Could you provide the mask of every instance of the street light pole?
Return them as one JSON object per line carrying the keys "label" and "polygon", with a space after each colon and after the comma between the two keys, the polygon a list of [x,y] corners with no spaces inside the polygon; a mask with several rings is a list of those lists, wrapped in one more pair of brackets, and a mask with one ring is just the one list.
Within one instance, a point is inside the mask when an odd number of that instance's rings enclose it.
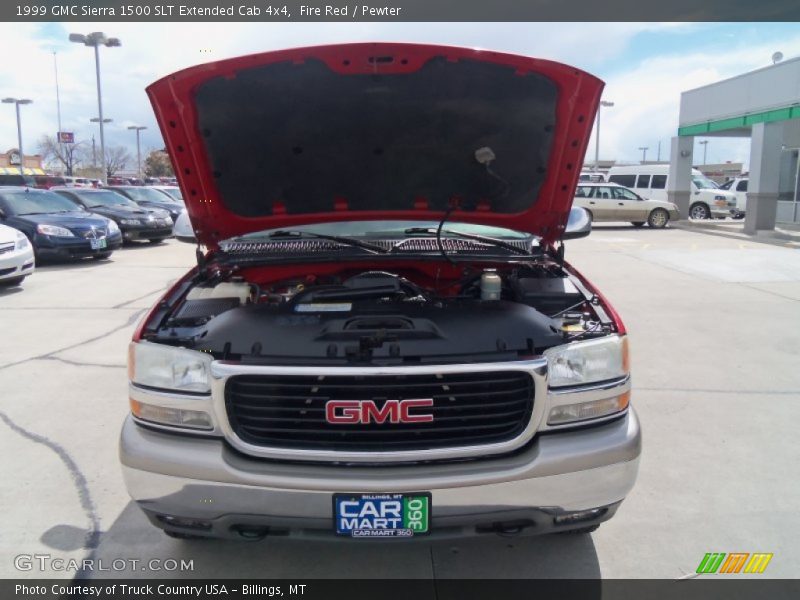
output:
{"label": "street light pole", "polygon": [[137,172],[139,179],[143,179],[142,175],[141,164],[140,139],[140,131],[148,128],[145,126],[137,126],[133,125],[128,127],[129,130],[135,130],[136,134],[137,152]]}
{"label": "street light pole", "polygon": [[703,165],[707,165],[707,146],[709,142],[708,140],[703,140],[705,141],[700,141],[699,144],[703,145]]}
{"label": "street light pole", "polygon": [[102,45],[109,47],[117,47],[122,44],[118,38],[107,38],[103,32],[94,32],[87,35],[81,34],[70,34],[68,39],[72,42],[81,43],[94,49],[96,68],[96,81],[98,104],[98,111],[100,127],[100,145],[102,169],[101,179],[104,184],[107,183],[107,159],[105,149],[104,131],[103,122],[104,124],[102,101],[100,68],[99,59],[99,46]]}
{"label": "street light pole", "polygon": [[596,121],[596,128],[595,159],[593,172],[597,172],[599,168],[599,150],[600,128],[600,114],[602,107],[613,107],[615,102],[601,100],[601,101],[598,107]]}
{"label": "street light pole", "polygon": [[642,151],[643,152],[642,159],[642,164],[644,164],[646,160],[646,151],[650,148],[648,147],[639,147],[638,149]]}
{"label": "street light pole", "polygon": [[[107,169],[103,141],[103,126],[105,123],[109,123],[113,121],[113,119],[107,118],[103,119],[97,118],[91,118],[89,122],[95,123],[99,123],[101,136],[101,152],[102,156],[101,161],[101,167],[102,171],[101,178],[104,184],[107,183]],[[96,152],[94,142],[94,135],[92,139],[93,143],[93,167],[96,167]]]}
{"label": "street light pole", "polygon": [[20,105],[31,104],[33,100],[27,99],[6,98],[2,99],[2,103],[15,103],[18,138],[19,166],[20,175],[24,175],[24,154],[22,140],[21,126]]}

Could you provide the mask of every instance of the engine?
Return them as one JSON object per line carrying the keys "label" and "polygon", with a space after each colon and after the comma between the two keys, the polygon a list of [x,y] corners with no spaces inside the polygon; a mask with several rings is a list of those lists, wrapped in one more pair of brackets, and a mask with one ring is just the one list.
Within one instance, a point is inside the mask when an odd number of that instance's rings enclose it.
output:
{"label": "engine", "polygon": [[367,270],[264,282],[251,275],[216,278],[193,285],[149,338],[159,342],[185,346],[213,354],[217,358],[255,364],[294,365],[459,363],[516,360],[534,355],[571,337],[605,331],[593,309],[591,301],[563,271],[553,264],[547,268],[484,269],[463,273],[460,278],[443,281],[399,272]]}

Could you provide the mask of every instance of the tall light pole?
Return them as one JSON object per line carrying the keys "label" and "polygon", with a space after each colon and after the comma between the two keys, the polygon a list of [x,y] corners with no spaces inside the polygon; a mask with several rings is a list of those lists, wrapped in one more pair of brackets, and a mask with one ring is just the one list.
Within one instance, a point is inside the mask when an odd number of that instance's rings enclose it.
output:
{"label": "tall light pole", "polygon": [[708,140],[703,140],[705,141],[700,141],[699,144],[703,145],[703,165],[707,165],[707,146],[709,142]]}
{"label": "tall light pole", "polygon": [[600,115],[602,107],[613,107],[615,102],[601,100],[600,104],[598,108],[596,120],[596,130],[595,159],[593,172],[597,172],[599,168],[599,151],[600,129]]}
{"label": "tall light pole", "polygon": [[[57,109],[58,133],[57,131],[57,144],[63,157],[64,155],[64,147],[61,141],[62,124],[61,120],[60,97],[57,60],[57,52],[53,51],[55,81]],[[70,171],[67,175],[73,175]]]}
{"label": "tall light pole", "polygon": [[646,153],[649,148],[650,147],[639,147],[638,149],[642,151],[642,163],[644,164],[646,160]]}
{"label": "tall light pole", "polygon": [[136,130],[137,156],[137,172],[139,179],[142,179],[141,161],[140,144],[140,131],[148,128],[145,126],[137,126],[133,125],[128,127],[129,130]]}
{"label": "tall light pole", "polygon": [[103,120],[100,68],[99,61],[99,47],[102,45],[109,47],[118,47],[122,44],[118,38],[110,38],[101,32],[94,32],[87,35],[74,33],[69,35],[69,41],[83,44],[86,46],[94,48],[96,67],[96,76],[99,120],[100,126],[100,138],[102,169],[101,179],[104,184],[107,183],[107,162],[105,150]]}
{"label": "tall light pole", "polygon": [[[113,122],[113,119],[107,118],[101,120],[100,118],[91,118],[89,122],[95,123],[99,123],[100,127],[101,141],[101,152],[102,156],[101,161],[102,161],[101,168],[101,179],[104,184],[107,183],[107,177],[106,160],[103,142],[103,124]],[[93,167],[97,166],[96,158],[96,154],[94,136],[92,137],[93,149]]]}
{"label": "tall light pole", "polygon": [[18,135],[18,148],[20,164],[19,165],[20,174],[24,176],[24,156],[22,140],[20,110],[20,105],[32,104],[32,100],[28,99],[19,99],[10,97],[2,99],[2,103],[11,103],[15,104],[16,110],[17,129]]}

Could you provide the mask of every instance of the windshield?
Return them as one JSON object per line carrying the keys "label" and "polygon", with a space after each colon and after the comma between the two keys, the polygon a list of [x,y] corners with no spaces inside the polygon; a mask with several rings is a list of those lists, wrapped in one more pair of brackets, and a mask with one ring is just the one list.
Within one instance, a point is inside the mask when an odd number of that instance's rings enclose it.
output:
{"label": "windshield", "polygon": [[179,203],[174,198],[162,193],[155,189],[143,187],[125,187],[123,191],[135,201],[146,201],[164,203]]}
{"label": "windshield", "polygon": [[692,180],[695,186],[699,189],[718,189],[719,187],[715,182],[709,179],[704,176],[693,175]]}
{"label": "windshield", "polygon": [[111,191],[95,191],[93,192],[73,190],[70,191],[88,206],[117,206],[121,205],[136,208],[140,208],[136,203],[118,193]]}
{"label": "windshield", "polygon": [[719,186],[720,189],[726,190],[730,190],[734,180],[730,180],[726,182]]}
{"label": "windshield", "polygon": [[176,187],[164,187],[162,188],[157,188],[158,190],[163,192],[171,197],[176,200],[183,201],[182,192],[181,194],[180,188]]}
{"label": "windshield", "polygon": [[10,193],[6,192],[0,196],[5,202],[13,214],[18,215],[41,213],[51,213],[80,211],[81,209],[72,201],[54,192],[41,192],[25,191],[27,192]]}
{"label": "windshield", "polygon": [[[434,230],[440,225],[438,221],[387,220],[389,221],[352,221],[314,224],[294,227],[290,230],[295,231],[326,235],[372,238],[406,237],[410,234],[404,232],[409,229],[429,229]],[[501,239],[527,239],[531,237],[529,234],[503,228],[452,221],[447,221],[444,226],[443,237],[448,237],[446,230],[451,230],[469,234]],[[286,229],[282,228],[255,232],[233,238],[228,241],[244,241],[268,237],[275,232]]]}

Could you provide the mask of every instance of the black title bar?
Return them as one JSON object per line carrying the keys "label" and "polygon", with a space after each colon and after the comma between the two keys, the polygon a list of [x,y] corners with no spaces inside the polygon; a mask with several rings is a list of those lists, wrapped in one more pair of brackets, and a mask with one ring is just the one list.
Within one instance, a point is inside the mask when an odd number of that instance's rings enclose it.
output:
{"label": "black title bar", "polygon": [[356,1],[326,0],[254,0],[249,2],[218,0],[157,1],[153,0],[86,0],[77,2],[46,0],[4,0],[0,5],[0,21],[110,21],[190,22],[213,21],[240,22],[481,22],[585,22],[589,21],[628,22],[671,21],[678,22],[767,21],[800,21],[800,3],[795,0],[630,0],[365,0]]}

